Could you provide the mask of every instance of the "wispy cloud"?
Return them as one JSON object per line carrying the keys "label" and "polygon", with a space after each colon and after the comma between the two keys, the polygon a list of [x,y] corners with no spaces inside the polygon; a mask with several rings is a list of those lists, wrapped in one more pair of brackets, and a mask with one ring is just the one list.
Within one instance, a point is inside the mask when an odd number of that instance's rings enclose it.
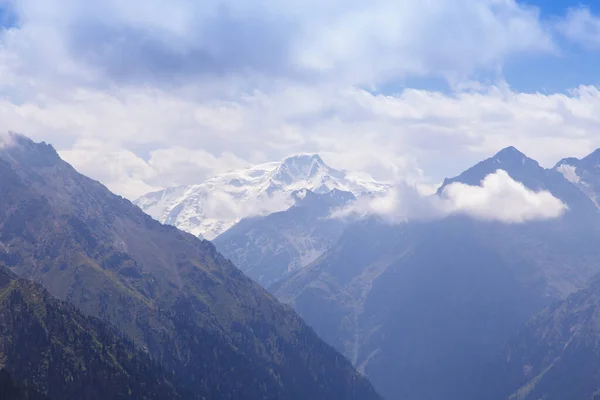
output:
{"label": "wispy cloud", "polygon": [[557,25],[558,30],[568,39],[589,49],[596,50],[600,49],[600,18],[592,13],[589,8],[581,6],[583,7],[572,8],[569,10],[565,19],[558,22]]}

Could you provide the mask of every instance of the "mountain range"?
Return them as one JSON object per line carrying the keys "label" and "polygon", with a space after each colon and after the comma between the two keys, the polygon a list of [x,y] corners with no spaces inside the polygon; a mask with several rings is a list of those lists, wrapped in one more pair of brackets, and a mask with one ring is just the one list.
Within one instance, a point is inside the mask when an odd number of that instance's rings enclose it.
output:
{"label": "mountain range", "polygon": [[532,190],[547,190],[568,205],[569,210],[559,219],[518,224],[483,221],[463,216],[453,216],[431,221],[412,221],[393,225],[373,219],[349,226],[333,247],[313,263],[270,288],[277,297],[293,306],[320,335],[342,352],[370,379],[385,398],[429,399],[442,398],[454,399],[485,398],[469,391],[478,374],[528,319],[545,307],[579,289],[600,269],[600,253],[596,247],[600,237],[600,218],[597,209],[589,197],[554,170],[547,170],[512,147],[482,162],[455,178],[446,181],[440,191],[455,181],[474,186],[502,166],[509,175]]}
{"label": "mountain range", "polygon": [[[558,218],[517,223],[483,220],[460,214],[390,223],[377,215],[357,220],[331,218],[332,211],[370,195],[384,193],[391,188],[384,185],[370,193],[313,191],[311,187],[303,187],[302,196],[312,199],[305,203],[292,196],[294,203],[274,213],[244,218],[213,240],[223,254],[282,301],[293,306],[318,334],[346,356],[358,370],[366,375],[385,398],[415,399],[564,398],[577,373],[594,383],[595,376],[588,372],[600,367],[593,359],[577,368],[573,367],[579,353],[564,352],[568,359],[554,362],[566,344],[576,342],[578,350],[592,352],[598,336],[592,328],[595,320],[587,311],[585,320],[575,315],[581,306],[568,307],[571,298],[585,293],[600,295],[600,287],[587,284],[600,270],[600,216],[597,199],[600,195],[600,151],[580,160],[570,158],[560,161],[554,168],[546,169],[513,147],[508,147],[453,178],[446,179],[434,197],[443,197],[447,187],[457,183],[477,188],[485,178],[501,170],[532,193],[547,192],[566,205],[567,211]],[[595,385],[582,383],[582,389],[575,398],[590,398],[597,393]],[[589,294],[584,302],[588,311],[594,302]],[[587,334],[580,333],[569,343],[569,338],[582,330],[585,325]],[[306,179],[297,177],[296,191]],[[562,381],[547,371],[566,376]],[[570,374],[564,373],[569,367],[575,370]]]}
{"label": "mountain range", "polygon": [[[171,383],[184,398],[209,399],[379,399],[370,383],[343,357],[322,341],[300,317],[244,275],[230,262],[219,254],[211,243],[154,220],[130,202],[109,192],[103,185],[80,174],[60,158],[52,146],[35,142],[15,133],[0,151],[0,261],[20,277],[44,287],[50,295],[75,307],[82,313],[115,327],[117,333],[169,373]],[[45,300],[45,294],[36,287],[10,292],[10,301],[20,293],[30,293],[35,298],[16,299],[29,308],[3,335],[19,339],[19,348],[31,347],[32,359],[56,359],[45,354],[44,335],[56,341],[63,332],[44,322],[48,313],[65,320],[64,329],[72,329],[67,343],[91,343],[83,348],[103,347],[101,339],[94,340],[93,330],[100,327],[96,322],[84,322],[75,311],[59,314],[66,309],[54,300]],[[17,388],[31,386],[28,359],[14,359],[8,364],[0,357],[0,367],[6,367]],[[56,371],[76,371],[91,365],[77,347],[59,344],[57,351],[65,351],[64,368]],[[40,375],[42,394],[52,394],[54,399],[70,398],[66,392],[49,388],[48,375]],[[43,327],[28,336],[30,324]],[[51,372],[46,364],[39,374]],[[118,367],[118,359],[105,367]],[[68,381],[71,375],[64,372],[62,377]],[[18,314],[8,312],[6,319]]]}
{"label": "mountain range", "polygon": [[212,240],[241,220],[248,217],[267,215],[279,211],[284,211],[295,203],[292,193],[301,189],[307,189],[318,194],[326,193],[334,189],[349,192],[357,195],[382,192],[390,186],[376,181],[367,174],[350,173],[334,169],[326,165],[318,154],[307,154],[289,157],[281,162],[273,162],[223,174],[196,185],[182,186],[147,194],[134,201],[141,209],[162,223],[172,225],[197,236]]}
{"label": "mountain range", "polygon": [[[565,206],[560,213],[528,220],[496,219],[463,212],[439,213],[426,217],[389,219],[387,213],[370,213],[349,217],[338,212],[384,199],[398,188],[327,167],[318,155],[304,155],[214,178],[224,186],[196,185],[205,194],[174,206],[168,213],[185,210],[189,222],[194,209],[213,211],[197,199],[235,198],[235,187],[245,206],[230,214],[211,214],[209,225],[202,225],[203,214],[195,216],[207,235],[215,235],[214,244],[149,217],[137,206],[74,170],[51,146],[14,134],[0,152],[0,394],[6,398],[38,400],[115,398],[142,399],[365,399],[453,400],[506,399],[600,399],[599,317],[600,313],[600,213],[597,200],[600,196],[600,151],[582,159],[566,158],[548,170],[510,146],[453,178],[446,179],[434,196],[422,198],[428,205],[445,204],[458,189],[483,190],[487,178],[504,171],[512,188],[541,208],[540,198],[551,198]],[[505,202],[493,203],[500,215],[519,198],[496,190]],[[142,199],[167,198],[168,190]],[[253,201],[267,205],[257,214]],[[244,182],[233,183],[233,175],[247,177]]]}

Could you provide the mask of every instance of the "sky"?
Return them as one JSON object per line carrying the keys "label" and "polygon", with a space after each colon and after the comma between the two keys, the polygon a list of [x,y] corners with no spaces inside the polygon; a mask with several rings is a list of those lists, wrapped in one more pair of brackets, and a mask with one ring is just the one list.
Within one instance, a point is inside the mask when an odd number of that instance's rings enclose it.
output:
{"label": "sky", "polygon": [[317,152],[333,167],[368,172],[377,179],[433,185],[512,144],[548,168],[566,156],[582,157],[600,147],[600,37],[600,2],[559,0],[375,0],[371,1],[261,0],[127,0],[0,0],[0,130],[21,132],[35,140],[50,142],[71,165],[129,199],[160,188],[200,182],[226,170],[283,158],[296,153]]}

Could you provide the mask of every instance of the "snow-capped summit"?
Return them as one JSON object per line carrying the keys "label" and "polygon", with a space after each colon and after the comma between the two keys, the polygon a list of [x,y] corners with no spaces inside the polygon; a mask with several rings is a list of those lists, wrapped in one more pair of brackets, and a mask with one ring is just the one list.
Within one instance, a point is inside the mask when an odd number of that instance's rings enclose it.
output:
{"label": "snow-capped summit", "polygon": [[222,174],[199,184],[172,188],[144,195],[135,202],[142,210],[163,223],[170,224],[195,235],[209,239],[215,238],[245,217],[264,215],[287,209],[296,203],[292,192],[306,189],[318,194],[327,193],[335,189],[358,196],[369,193],[378,193],[386,190],[391,186],[376,181],[366,173],[349,173],[328,167],[318,154],[303,154],[289,157],[280,162],[272,162]]}
{"label": "snow-capped summit", "polygon": [[317,177],[321,174],[329,174],[338,172],[327,167],[319,155],[314,154],[312,155],[299,155],[286,158],[277,169],[274,178],[282,182],[290,183],[296,180],[308,179]]}

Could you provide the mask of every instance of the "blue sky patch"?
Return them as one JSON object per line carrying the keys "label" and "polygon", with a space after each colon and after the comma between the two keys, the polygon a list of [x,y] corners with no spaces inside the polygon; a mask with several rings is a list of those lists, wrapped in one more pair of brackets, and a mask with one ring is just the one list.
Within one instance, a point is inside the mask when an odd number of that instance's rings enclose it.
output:
{"label": "blue sky patch", "polygon": [[0,30],[10,28],[15,26],[17,22],[16,16],[12,10],[10,6],[6,5],[0,4]]}

